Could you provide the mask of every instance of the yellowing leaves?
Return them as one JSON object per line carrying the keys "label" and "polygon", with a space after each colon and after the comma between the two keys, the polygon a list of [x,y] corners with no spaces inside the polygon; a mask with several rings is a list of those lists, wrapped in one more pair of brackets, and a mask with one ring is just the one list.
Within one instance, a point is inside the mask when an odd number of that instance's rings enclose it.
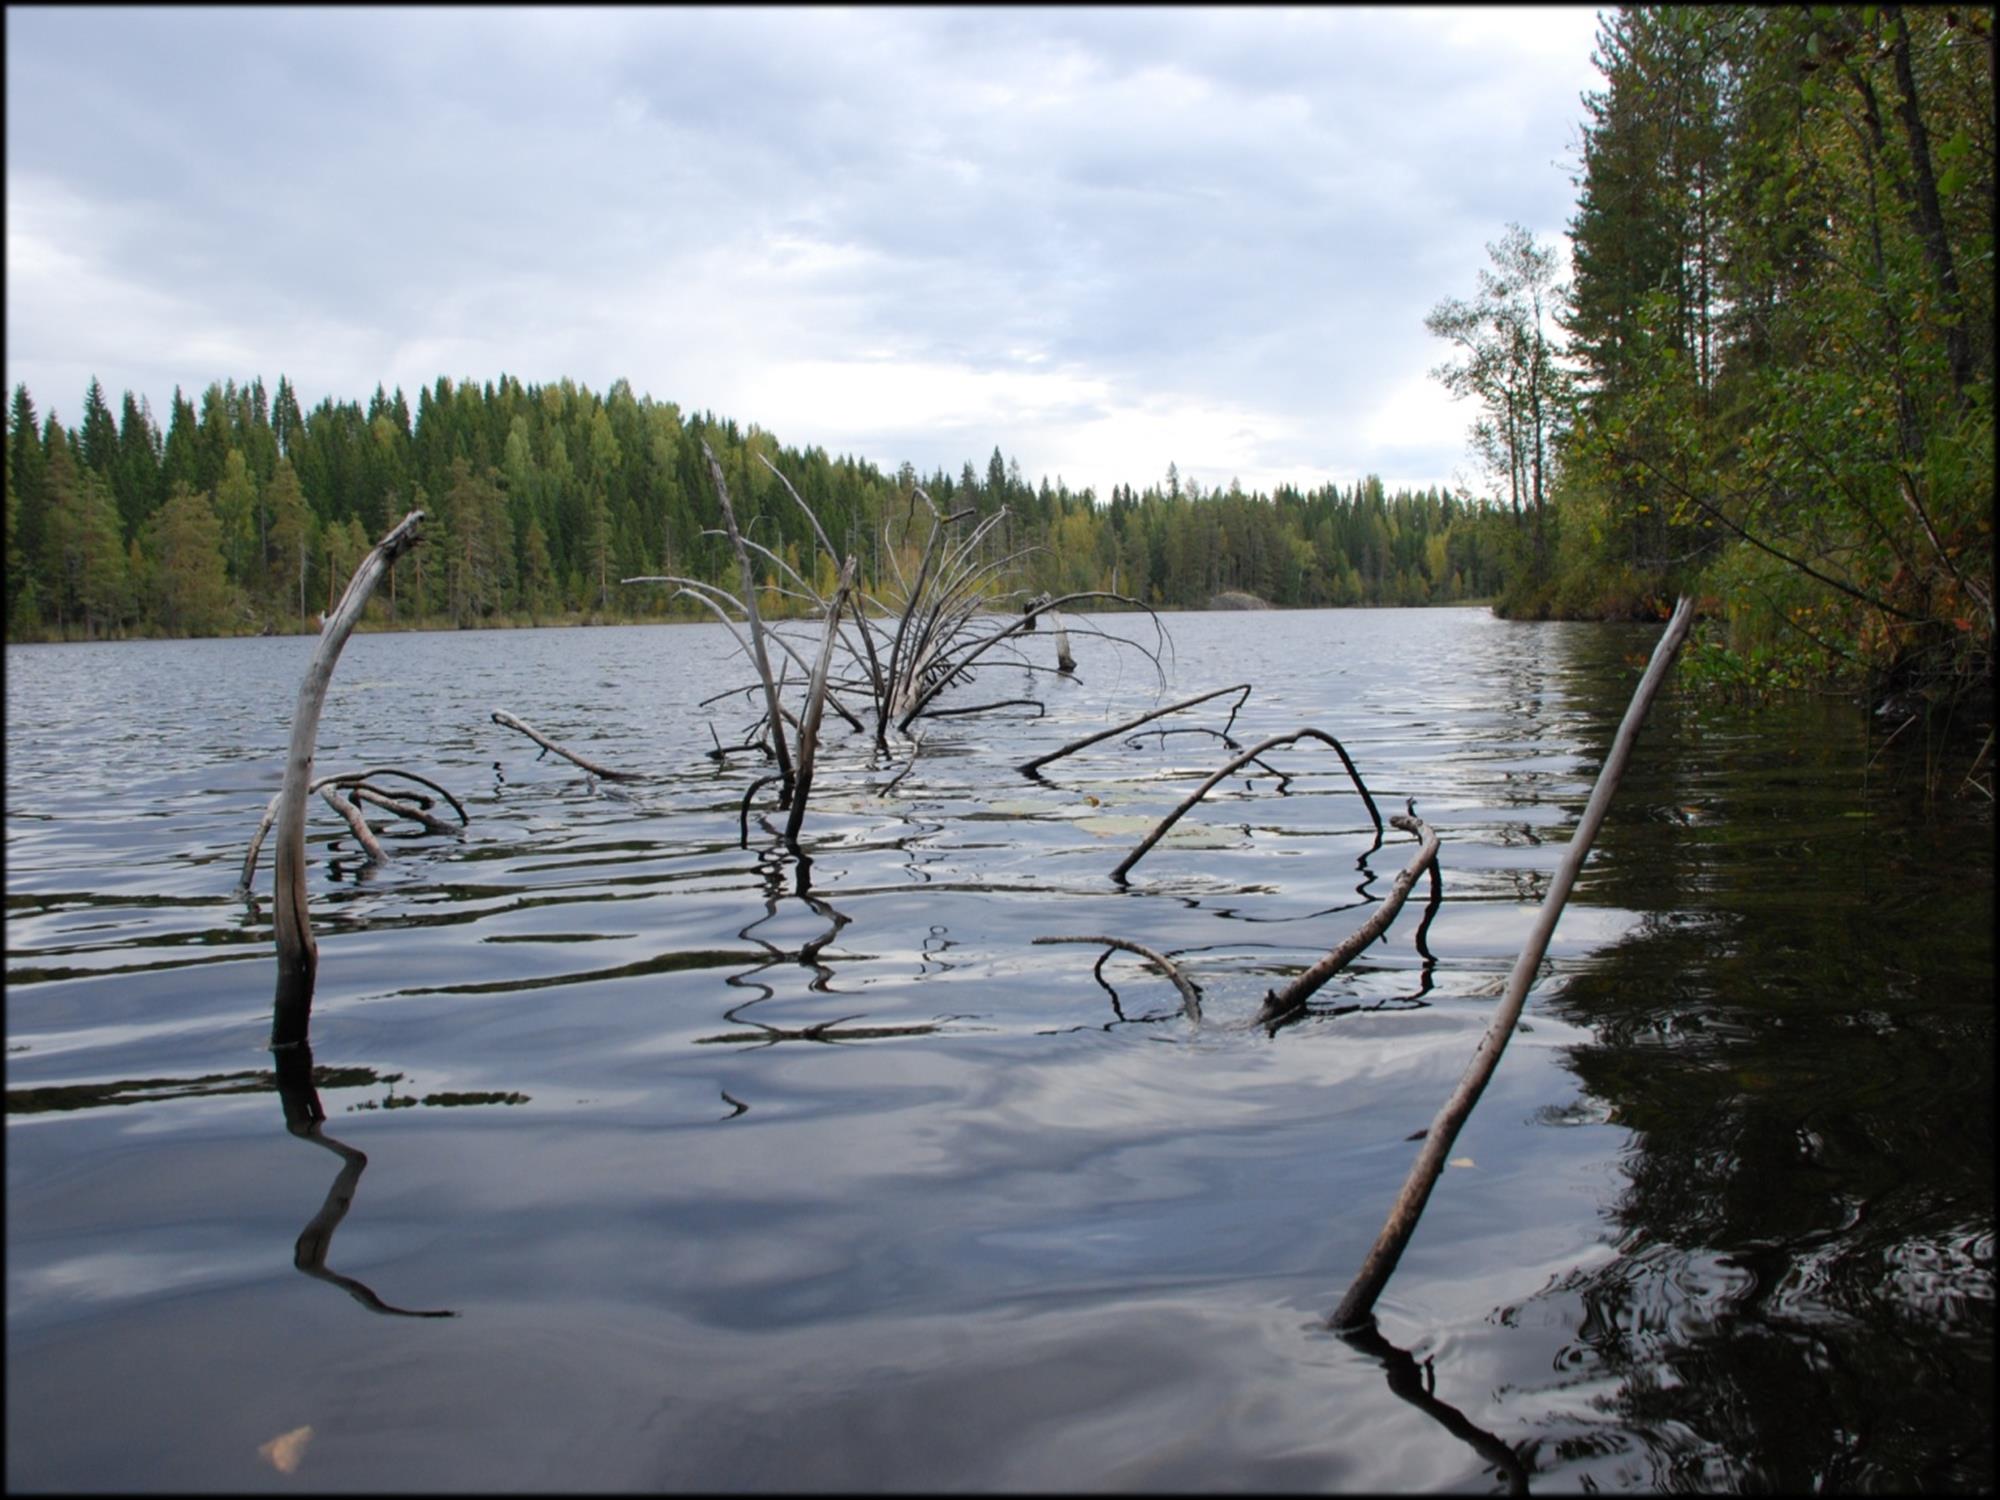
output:
{"label": "yellowing leaves", "polygon": [[304,1425],[271,1439],[258,1448],[258,1454],[281,1473],[288,1474],[296,1472],[302,1461],[306,1447],[313,1435],[313,1427]]}

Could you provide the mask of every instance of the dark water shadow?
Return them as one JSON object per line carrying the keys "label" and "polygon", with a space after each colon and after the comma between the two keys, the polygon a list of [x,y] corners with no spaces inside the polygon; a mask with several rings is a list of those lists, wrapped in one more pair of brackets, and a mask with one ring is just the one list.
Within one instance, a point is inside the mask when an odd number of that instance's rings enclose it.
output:
{"label": "dark water shadow", "polygon": [[334,1271],[326,1263],[335,1231],[350,1209],[368,1159],[364,1153],[322,1132],[326,1116],[314,1083],[310,1045],[302,1043],[274,1050],[277,1086],[288,1132],[332,1152],[341,1159],[341,1166],[320,1209],[302,1229],[294,1245],[294,1266],[303,1274],[339,1287],[367,1309],[382,1315],[424,1318],[457,1317],[455,1311],[406,1309],[388,1303],[363,1282]]}
{"label": "dark water shadow", "polygon": [[[833,993],[834,968],[822,958],[823,951],[853,919],[810,891],[807,860],[793,861],[774,849],[759,857],[763,878],[763,913],[738,930],[739,939],[762,948],[769,957],[747,969],[726,978],[726,985],[759,991],[724,1010],[725,1019],[748,1030],[694,1038],[696,1045],[724,1044],[766,1046],[789,1041],[833,1043],[930,1034],[940,1029],[940,1023],[874,1027],[850,1026],[845,1023],[859,1019],[861,1012],[804,1027],[779,1027],[743,1013],[776,996],[776,990],[757,976],[782,965],[795,964],[812,971],[807,990],[820,994]],[[785,901],[797,901],[828,924],[825,930],[792,951],[756,934],[756,929],[777,918]],[[750,1106],[730,1099],[738,1115]],[[787,867],[794,872],[787,890]]]}
{"label": "dark water shadow", "polygon": [[1889,786],[1863,714],[1820,701],[1769,705],[1755,724],[1670,696],[1660,701],[1577,892],[1578,903],[1639,913],[1638,925],[1552,989],[1541,1003],[1590,1037],[1562,1054],[1580,1097],[1542,1122],[1560,1129],[1610,1124],[1630,1133],[1606,1215],[1619,1252],[1493,1314],[1499,1327],[1556,1320],[1575,1330],[1554,1371],[1524,1392],[1589,1387],[1589,1408],[1563,1402],[1523,1450],[1569,1488],[1613,1475],[1658,1490],[1980,1492],[1994,1484],[1995,1320],[1993,854],[1991,815],[1974,807],[1911,810],[1912,789]]}

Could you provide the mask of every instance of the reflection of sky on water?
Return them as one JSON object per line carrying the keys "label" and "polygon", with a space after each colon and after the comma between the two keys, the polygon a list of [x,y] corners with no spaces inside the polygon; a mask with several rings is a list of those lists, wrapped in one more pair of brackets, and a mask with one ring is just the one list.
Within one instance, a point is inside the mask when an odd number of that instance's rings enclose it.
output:
{"label": "reflection of sky on water", "polygon": [[[128,785],[113,754],[58,720],[9,715],[9,968],[102,967],[101,975],[9,988],[9,1091],[150,1078],[188,1095],[9,1115],[9,1351],[38,1374],[9,1404],[10,1475],[99,1484],[177,1484],[257,1483],[256,1445],[310,1423],[302,1476],[319,1485],[1048,1484],[1394,1489],[1499,1487],[1473,1451],[1388,1389],[1376,1362],[1312,1327],[1343,1288],[1486,1021],[1630,684],[1588,702],[1572,656],[1592,635],[1455,610],[1260,617],[1275,663],[1251,672],[1224,616],[1179,619],[1175,694],[1266,675],[1232,732],[1244,744],[1312,722],[1341,736],[1388,812],[1410,795],[1443,835],[1447,899],[1427,937],[1438,959],[1424,1008],[1309,1018],[1269,1038],[1251,1024],[1266,988],[1346,933],[1407,857],[1400,835],[1367,857],[1368,823],[1329,752],[1285,753],[1286,787],[1230,788],[1114,888],[1105,873],[1129,844],[1106,820],[1157,817],[1220,757],[1195,737],[1099,745],[1026,782],[1011,763],[1152,706],[1150,668],[1083,663],[1084,684],[1053,685],[1049,717],[949,720],[893,798],[831,776],[826,814],[806,821],[821,912],[735,844],[743,768],[717,772],[701,716],[661,709],[734,680],[698,646],[708,627],[356,639],[356,681],[415,682],[330,703],[320,765],[401,760],[453,787],[474,814],[465,840],[394,840],[395,864],[361,882],[344,831],[311,819],[322,979],[313,1032],[328,1130],[370,1158],[330,1263],[397,1302],[459,1312],[434,1324],[371,1317],[292,1272],[291,1242],[325,1196],[335,1162],[282,1133],[272,1095],[220,1096],[196,1082],[268,1068],[269,924],[227,896],[281,748],[296,642],[187,643],[236,675],[205,711],[162,720],[155,769]],[[1699,1237],[1636,1237],[1622,1217],[1681,1158],[1728,1174],[1729,1142],[1678,1144],[1655,1116],[1694,1099],[1679,1064],[1721,1061],[1728,1090],[1788,1098],[1764,1055],[1737,1080],[1728,1051],[1765,1037],[1710,977],[1730,962],[1796,975],[1798,959],[1759,947],[1772,882],[1729,885],[1724,840],[1745,787],[1701,757],[1743,750],[1677,742],[1666,781],[1631,781],[1556,933],[1551,966],[1378,1311],[1384,1333],[1430,1367],[1439,1400],[1532,1455],[1540,1472],[1612,1486],[1735,1476],[1759,1429],[1719,1430],[1690,1390],[1744,1311],[1742,1256]],[[1890,1301],[1962,1319],[1992,1247],[1928,1220],[1874,1248]],[[1205,1025],[1190,1033],[1169,982],[1126,955],[1105,967],[1129,1024],[1122,1026],[1085,949],[1034,948],[1037,934],[1112,931],[1176,954],[1204,989]],[[503,706],[599,759],[663,773],[613,800],[484,721]],[[1319,997],[1333,1007],[1412,994],[1420,980],[1409,915]],[[1845,1272],[1808,1245],[1779,1302],[1813,1322]],[[9,707],[63,690],[58,651],[9,653]],[[84,1401],[117,1417],[88,1456],[59,1435]],[[142,661],[97,654],[107,693],[142,692]],[[23,776],[37,752],[75,763],[67,789]],[[76,798],[92,818],[16,824],[16,802],[64,811]],[[1877,1040],[1910,1035],[1879,993]],[[577,681],[624,683],[586,709]],[[1828,1154],[1855,1142],[1807,1119]]]}

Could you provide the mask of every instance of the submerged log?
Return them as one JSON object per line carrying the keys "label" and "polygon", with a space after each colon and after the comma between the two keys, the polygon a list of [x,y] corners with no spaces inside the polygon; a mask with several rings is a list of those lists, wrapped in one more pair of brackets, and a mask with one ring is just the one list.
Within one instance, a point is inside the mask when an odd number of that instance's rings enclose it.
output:
{"label": "submerged log", "polygon": [[417,544],[423,511],[415,509],[390,531],[361,562],[320,634],[296,701],[284,779],[275,816],[274,931],[278,968],[271,1044],[274,1048],[296,1046],[306,1039],[316,975],[317,949],[309,919],[306,883],[304,820],[320,715],[338,657],[374,590],[398,558]]}
{"label": "submerged log", "polygon": [[1529,987],[1538,970],[1559,916],[1614,795],[1647,712],[1688,630],[1693,612],[1691,599],[1684,596],[1677,604],[1622,721],[1577,828],[1551,883],[1537,919],[1510,975],[1502,1000],[1460,1081],[1435,1118],[1398,1197],[1356,1277],[1327,1322],[1334,1331],[1351,1329],[1370,1322],[1374,1303],[1392,1275],[1461,1129],[1491,1076],[1519,1020]]}

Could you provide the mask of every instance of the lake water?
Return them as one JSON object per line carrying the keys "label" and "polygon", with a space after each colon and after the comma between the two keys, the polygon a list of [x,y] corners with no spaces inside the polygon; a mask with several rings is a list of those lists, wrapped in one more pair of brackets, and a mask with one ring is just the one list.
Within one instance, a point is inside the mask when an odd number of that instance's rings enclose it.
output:
{"label": "lake water", "polygon": [[[311,903],[321,952],[309,1077],[273,1074],[269,849],[249,909],[232,888],[277,781],[309,638],[7,648],[7,1478],[10,1489],[1105,1489],[1990,1489],[1993,1471],[1993,894],[1991,805],[1923,796],[1923,753],[1837,702],[1741,711],[1663,694],[1555,937],[1541,982],[1378,1310],[1383,1344],[1363,1347],[1322,1331],[1495,1004],[1657,629],[1506,622],[1461,609],[1174,616],[1164,689],[1144,656],[1077,633],[1079,679],[1033,678],[1049,709],[937,719],[901,784],[832,719],[805,836],[810,887],[755,815],[739,848],[738,803],[759,765],[704,757],[755,716],[743,698],[697,706],[746,678],[719,625],[357,637],[340,660],[320,730],[319,773],[393,763],[443,783],[470,811],[463,838],[393,831],[379,867],[317,798],[308,812]],[[1418,948],[1423,893],[1297,1025],[1256,1027],[1262,995],[1360,925],[1414,847],[1395,831],[1381,847],[1335,756],[1298,746],[1218,790],[1118,885],[1111,867],[1229,751],[1206,732],[1105,742],[1025,779],[1014,764],[1178,696],[1254,682],[1231,733],[1243,744],[1310,724],[1342,740],[1387,815],[1410,799],[1441,834],[1444,899]],[[1114,934],[1170,953],[1205,991],[1200,1026],[1141,960],[1035,936]],[[597,783],[489,720],[499,708],[642,782]],[[959,702],[1018,696],[1020,673],[990,671]],[[1225,699],[1152,727],[1222,728]]]}

